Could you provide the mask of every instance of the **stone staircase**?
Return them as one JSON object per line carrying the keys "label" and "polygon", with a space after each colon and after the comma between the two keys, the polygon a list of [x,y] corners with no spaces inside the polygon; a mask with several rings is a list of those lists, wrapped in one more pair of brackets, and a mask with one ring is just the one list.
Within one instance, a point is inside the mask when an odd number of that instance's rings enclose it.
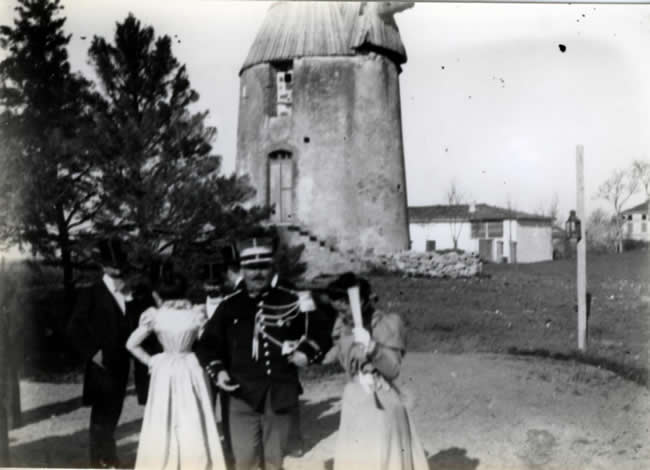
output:
{"label": "stone staircase", "polygon": [[279,224],[275,226],[281,242],[289,246],[305,245],[300,261],[307,264],[307,269],[302,278],[307,280],[312,279],[320,275],[331,274],[339,274],[346,271],[350,271],[359,272],[363,265],[362,261],[353,250],[347,251],[342,251],[332,243],[320,238],[302,225],[294,224]]}

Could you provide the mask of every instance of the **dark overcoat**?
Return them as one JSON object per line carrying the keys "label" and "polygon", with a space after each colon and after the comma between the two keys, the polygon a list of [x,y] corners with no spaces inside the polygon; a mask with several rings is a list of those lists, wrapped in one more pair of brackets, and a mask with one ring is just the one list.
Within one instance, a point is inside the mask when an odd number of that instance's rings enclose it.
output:
{"label": "dark overcoat", "polygon": [[[84,378],[83,403],[88,406],[92,405],[97,397],[103,395],[120,395],[127,382],[132,357],[126,348],[126,341],[138,324],[139,318],[146,308],[155,305],[152,296],[141,293],[135,295],[132,301],[126,303],[126,313],[122,312],[116,300],[103,282],[100,281],[78,292],[66,330],[70,343],[86,363]],[[145,366],[137,362],[135,370],[135,381],[139,402],[143,403],[146,399],[148,384],[148,372]],[[103,367],[98,366],[91,360],[100,349],[102,351]]]}

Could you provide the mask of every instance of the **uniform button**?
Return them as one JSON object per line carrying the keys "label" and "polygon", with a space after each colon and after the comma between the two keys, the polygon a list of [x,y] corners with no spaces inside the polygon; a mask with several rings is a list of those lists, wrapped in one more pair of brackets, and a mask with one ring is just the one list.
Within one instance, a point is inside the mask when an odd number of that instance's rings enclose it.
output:
{"label": "uniform button", "polygon": [[269,351],[265,351],[264,355],[267,356],[269,356]]}
{"label": "uniform button", "polygon": [[269,369],[267,369],[266,373],[268,374],[266,375],[271,375],[271,370]]}
{"label": "uniform button", "polygon": [[266,365],[270,365],[270,361],[268,359],[265,363]]}

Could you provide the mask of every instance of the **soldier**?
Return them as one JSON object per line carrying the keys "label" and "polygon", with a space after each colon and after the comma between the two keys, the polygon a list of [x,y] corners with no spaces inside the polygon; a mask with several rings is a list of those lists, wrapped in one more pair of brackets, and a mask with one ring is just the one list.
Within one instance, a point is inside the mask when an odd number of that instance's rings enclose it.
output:
{"label": "soldier", "polygon": [[230,437],[236,470],[254,469],[259,465],[266,469],[280,469],[287,449],[292,415],[297,407],[302,389],[298,379],[298,368],[320,360],[331,344],[330,331],[320,331],[315,327],[318,323],[318,313],[310,296],[298,292],[280,284],[273,265],[274,242],[267,238],[251,238],[239,244],[240,265],[244,281],[241,287],[223,300],[206,326],[196,349],[198,359],[219,388],[230,393],[228,409]]}

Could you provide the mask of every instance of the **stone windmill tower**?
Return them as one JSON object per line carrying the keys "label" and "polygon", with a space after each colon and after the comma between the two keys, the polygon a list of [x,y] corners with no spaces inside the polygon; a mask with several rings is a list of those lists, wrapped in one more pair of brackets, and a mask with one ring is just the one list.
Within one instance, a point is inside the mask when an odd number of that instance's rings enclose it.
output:
{"label": "stone windmill tower", "polygon": [[[384,2],[279,2],[270,7],[240,72],[240,94],[236,170],[238,174],[248,174],[257,192],[256,203],[275,207],[271,223],[308,236],[315,243],[331,252],[322,258],[321,270],[330,272],[346,268],[332,253],[352,254],[387,253],[407,249],[409,242],[399,80],[402,64],[406,63],[406,54],[393,15],[413,4]],[[337,260],[337,267],[327,266],[327,260]]]}

